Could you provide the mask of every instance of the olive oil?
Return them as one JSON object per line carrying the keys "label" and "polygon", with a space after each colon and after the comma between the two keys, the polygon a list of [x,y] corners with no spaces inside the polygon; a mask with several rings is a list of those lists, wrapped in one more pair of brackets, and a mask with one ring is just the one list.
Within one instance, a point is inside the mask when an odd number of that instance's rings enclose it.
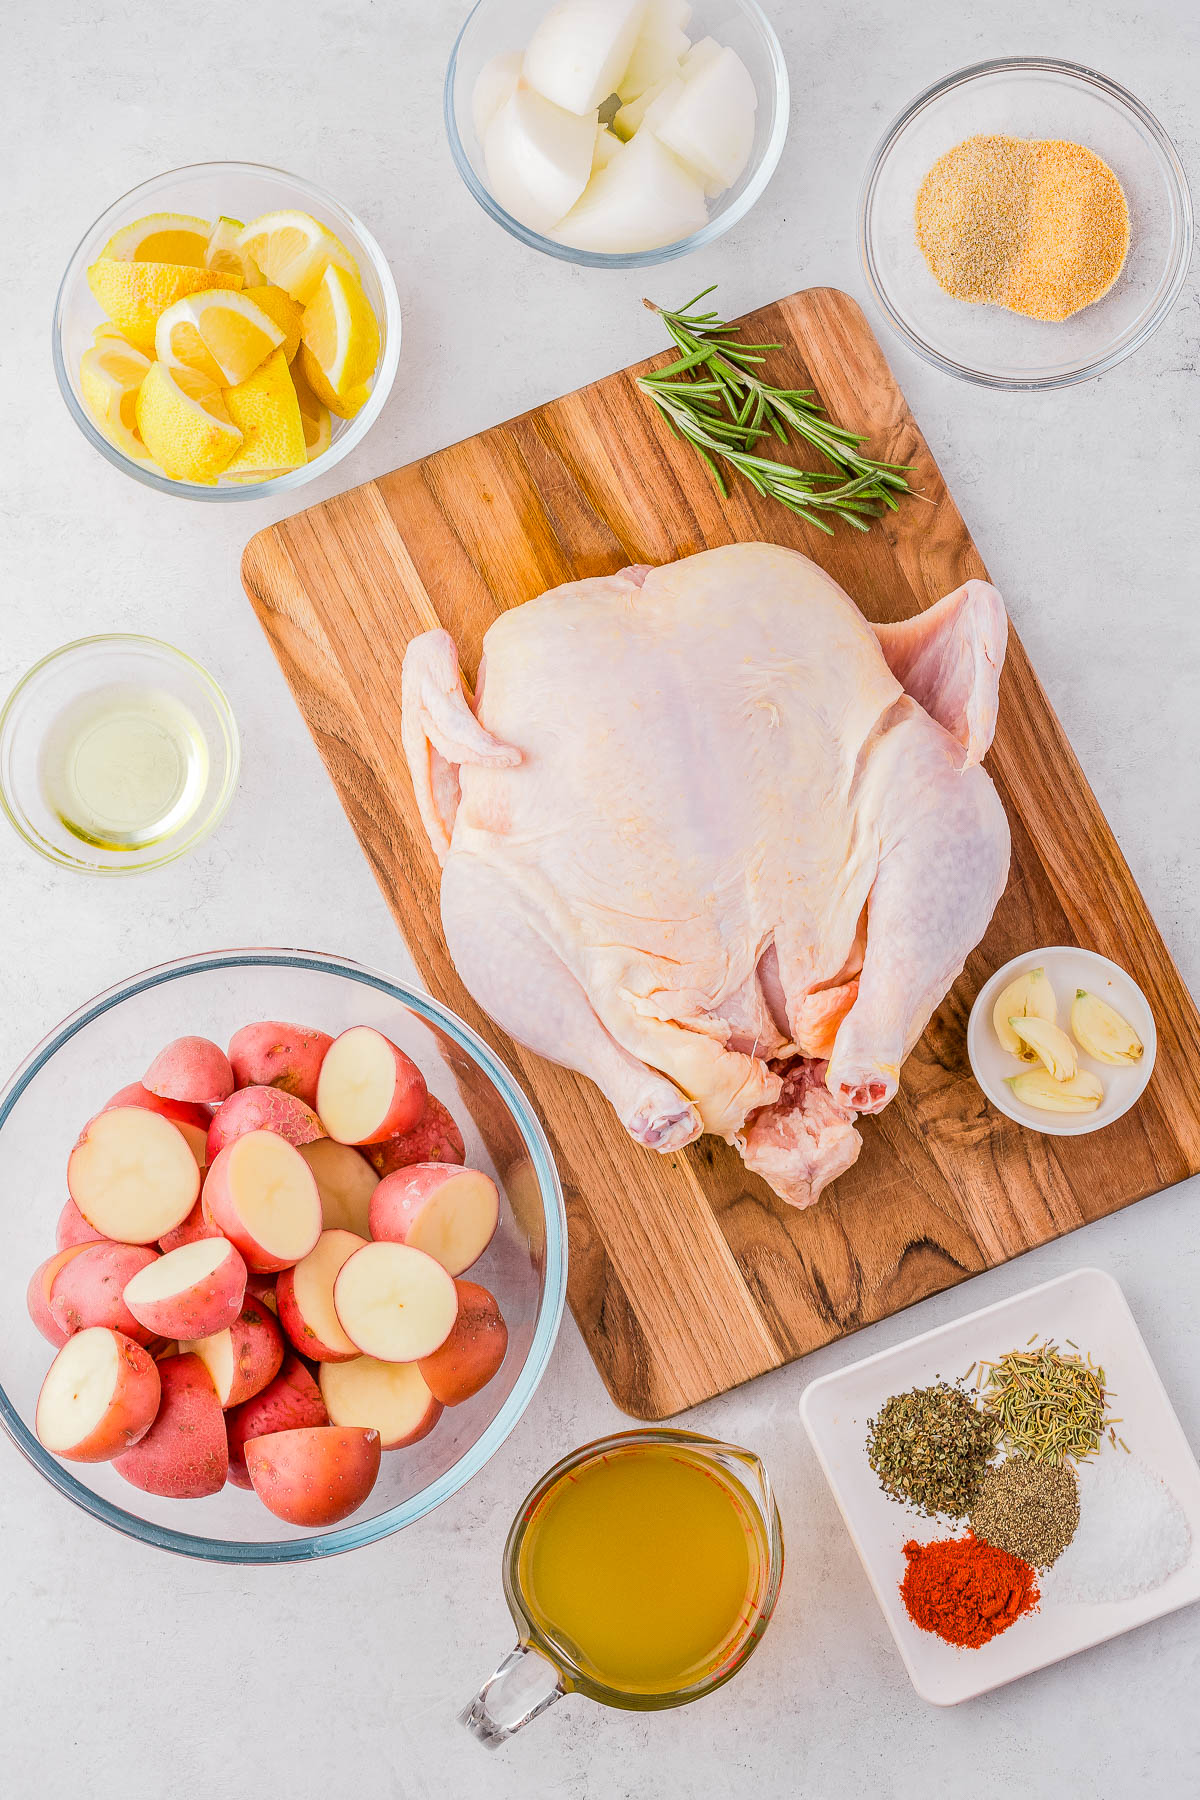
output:
{"label": "olive oil", "polygon": [[98,688],[72,701],[51,725],[41,751],[40,778],[45,803],[68,831],[83,843],[112,852],[141,850],[178,833],[197,810],[209,782],[209,756],[203,733],[191,711],[166,690],[123,683]]}
{"label": "olive oil", "polygon": [[734,1477],[680,1445],[652,1444],[619,1447],[567,1471],[540,1501],[522,1541],[516,1577],[534,1625],[587,1677],[624,1695],[675,1693],[720,1672],[751,1634],[770,1556],[760,1514]]}

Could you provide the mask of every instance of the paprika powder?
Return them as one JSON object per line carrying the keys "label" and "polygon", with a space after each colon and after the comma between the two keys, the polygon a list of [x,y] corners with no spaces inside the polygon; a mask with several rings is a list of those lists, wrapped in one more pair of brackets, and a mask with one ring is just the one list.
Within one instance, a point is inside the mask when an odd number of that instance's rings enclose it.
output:
{"label": "paprika powder", "polygon": [[923,1544],[911,1540],[903,1546],[908,1566],[899,1589],[910,1617],[917,1626],[959,1647],[980,1647],[1038,1604],[1040,1597],[1035,1571],[1028,1563],[967,1533],[964,1537]]}

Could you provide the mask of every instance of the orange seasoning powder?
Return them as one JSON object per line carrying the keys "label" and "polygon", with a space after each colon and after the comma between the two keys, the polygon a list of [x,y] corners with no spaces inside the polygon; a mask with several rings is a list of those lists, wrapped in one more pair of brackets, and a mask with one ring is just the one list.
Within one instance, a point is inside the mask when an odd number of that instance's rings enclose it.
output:
{"label": "orange seasoning powder", "polygon": [[1101,158],[1084,146],[1064,140],[1029,140],[992,133],[966,139],[937,160],[920,185],[915,208],[916,240],[936,281],[948,293],[967,302],[995,304],[1040,320],[1061,321],[1104,296],[1119,276],[1129,248],[1130,226],[1127,202],[1117,176]]}
{"label": "orange seasoning powder", "polygon": [[923,1544],[911,1540],[903,1546],[908,1566],[899,1590],[911,1619],[921,1629],[935,1634],[947,1642],[960,1647],[979,1647],[1003,1631],[1038,1604],[1040,1597],[1035,1571],[1028,1563],[969,1534],[961,1538]]}

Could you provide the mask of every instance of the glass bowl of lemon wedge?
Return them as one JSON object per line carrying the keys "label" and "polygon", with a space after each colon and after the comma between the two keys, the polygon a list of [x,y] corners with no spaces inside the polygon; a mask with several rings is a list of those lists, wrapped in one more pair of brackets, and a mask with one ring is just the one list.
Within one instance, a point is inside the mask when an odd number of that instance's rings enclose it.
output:
{"label": "glass bowl of lemon wedge", "polygon": [[55,307],[53,347],[56,376],[68,408],[87,440],[114,466],[160,492],[211,502],[246,500],[296,488],[341,461],[368,431],[387,401],[400,353],[401,315],[394,278],[378,243],[353,214],[311,182],[263,165],[213,161],[161,174],[126,193],[85,233],[64,274]]}

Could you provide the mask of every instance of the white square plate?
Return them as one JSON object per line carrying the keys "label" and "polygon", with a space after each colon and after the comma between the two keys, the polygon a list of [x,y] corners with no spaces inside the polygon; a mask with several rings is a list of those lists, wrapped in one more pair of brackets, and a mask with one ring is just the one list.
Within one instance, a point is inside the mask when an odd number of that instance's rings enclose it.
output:
{"label": "white square plate", "polygon": [[[939,1705],[957,1704],[1200,1599],[1200,1471],[1120,1287],[1110,1274],[1085,1267],[810,1383],[802,1396],[799,1412],[914,1686],[923,1699]],[[977,1359],[994,1360],[1034,1337],[1063,1343],[1069,1338],[1104,1368],[1128,1448],[1172,1489],[1189,1522],[1193,1538],[1188,1561],[1161,1586],[1126,1601],[1088,1604],[1060,1601],[1049,1581],[1039,1609],[978,1649],[958,1649],[917,1628],[908,1617],[898,1590],[906,1567],[901,1546],[911,1537],[923,1542],[961,1533],[965,1526],[922,1517],[884,1495],[866,1457],[867,1422],[892,1394],[965,1375]],[[1106,1442],[1101,1457],[1126,1454]]]}

